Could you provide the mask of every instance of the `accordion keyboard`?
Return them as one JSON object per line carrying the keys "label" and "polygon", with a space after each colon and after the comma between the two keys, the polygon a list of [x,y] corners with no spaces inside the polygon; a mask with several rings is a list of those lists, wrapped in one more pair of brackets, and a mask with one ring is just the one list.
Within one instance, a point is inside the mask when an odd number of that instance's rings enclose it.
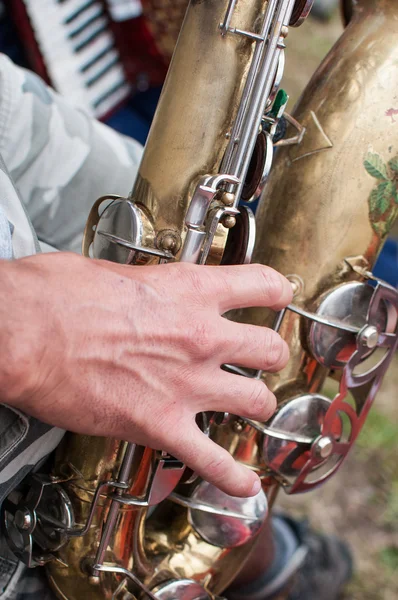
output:
{"label": "accordion keyboard", "polygon": [[110,112],[128,96],[131,90],[126,78],[115,43],[108,16],[102,2],[97,0],[27,0],[23,0],[38,45],[53,87],[58,91],[100,119]]}

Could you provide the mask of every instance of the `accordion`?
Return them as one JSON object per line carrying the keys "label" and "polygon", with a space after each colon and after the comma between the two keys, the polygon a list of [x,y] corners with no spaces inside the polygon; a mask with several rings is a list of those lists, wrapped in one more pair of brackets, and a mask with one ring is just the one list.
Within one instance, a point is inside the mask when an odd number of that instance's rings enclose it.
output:
{"label": "accordion", "polygon": [[132,92],[145,90],[151,86],[160,86],[163,82],[187,5],[187,0],[2,0],[13,21],[24,48],[29,66],[55,89],[99,119],[105,119],[128,100]]}

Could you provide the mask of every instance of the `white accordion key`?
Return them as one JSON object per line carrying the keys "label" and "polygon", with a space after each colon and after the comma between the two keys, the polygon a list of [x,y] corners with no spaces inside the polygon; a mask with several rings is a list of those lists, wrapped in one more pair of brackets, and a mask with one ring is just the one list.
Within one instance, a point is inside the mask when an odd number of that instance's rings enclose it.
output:
{"label": "white accordion key", "polygon": [[111,16],[114,21],[123,21],[140,16],[143,12],[142,7],[140,0],[106,0],[108,7]]}

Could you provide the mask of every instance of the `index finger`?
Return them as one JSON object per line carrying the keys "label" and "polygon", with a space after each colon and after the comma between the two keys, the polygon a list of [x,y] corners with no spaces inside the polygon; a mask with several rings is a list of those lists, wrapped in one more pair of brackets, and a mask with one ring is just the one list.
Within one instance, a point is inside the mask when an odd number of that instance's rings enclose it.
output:
{"label": "index finger", "polygon": [[204,283],[207,289],[205,290],[211,299],[217,303],[221,313],[232,309],[254,307],[268,307],[275,310],[279,310],[285,307],[291,302],[293,295],[292,285],[285,277],[270,267],[258,264],[245,265],[210,267],[197,267],[209,271]]}
{"label": "index finger", "polygon": [[177,263],[153,266],[130,266],[104,261],[96,261],[108,268],[124,276],[132,276],[142,278],[149,283],[155,284],[155,288],[166,283],[184,288],[189,294],[194,295],[197,301],[208,306],[216,306],[221,314],[235,308],[262,307],[268,307],[278,311],[292,302],[293,290],[290,282],[282,275],[270,267],[258,264],[223,266],[206,266],[187,263]]}

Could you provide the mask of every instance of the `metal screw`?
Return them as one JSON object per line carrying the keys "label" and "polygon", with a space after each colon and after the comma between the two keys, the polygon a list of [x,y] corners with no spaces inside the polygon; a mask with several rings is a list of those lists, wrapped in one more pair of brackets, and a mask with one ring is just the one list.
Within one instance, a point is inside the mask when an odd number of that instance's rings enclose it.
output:
{"label": "metal screw", "polygon": [[181,241],[178,233],[171,230],[162,230],[157,235],[155,244],[159,249],[171,252],[174,254],[178,251],[181,244]]}
{"label": "metal screw", "polygon": [[376,327],[370,325],[365,327],[359,335],[360,343],[369,349],[372,349],[376,347],[378,343],[379,333]]}
{"label": "metal screw", "polygon": [[236,224],[236,219],[235,217],[231,215],[228,215],[224,217],[222,221],[223,226],[227,229],[229,229],[233,228]]}
{"label": "metal screw", "polygon": [[284,38],[288,37],[289,29],[286,25],[282,26],[281,31],[281,36]]}
{"label": "metal screw", "polygon": [[224,192],[221,197],[221,200],[223,204],[227,206],[231,206],[234,202],[235,198],[235,196],[233,193],[229,192]]}
{"label": "metal screw", "polygon": [[32,526],[32,516],[29,510],[27,509],[23,509],[25,510],[18,510],[15,514],[15,524],[18,529],[22,531],[27,530]]}
{"label": "metal screw", "polygon": [[241,421],[238,420],[233,423],[232,428],[235,433],[241,433],[243,430],[243,425]]}
{"label": "metal screw", "polygon": [[333,448],[333,442],[331,438],[326,436],[318,439],[314,446],[315,453],[320,457],[323,458],[327,458],[332,454]]}
{"label": "metal screw", "polygon": [[172,250],[174,249],[176,245],[176,241],[174,237],[170,235],[166,235],[162,240],[162,246],[164,250]]}
{"label": "metal screw", "polygon": [[285,277],[290,281],[292,288],[294,297],[298,295],[303,291],[304,287],[304,283],[302,279],[297,275],[293,274],[289,274]]}

